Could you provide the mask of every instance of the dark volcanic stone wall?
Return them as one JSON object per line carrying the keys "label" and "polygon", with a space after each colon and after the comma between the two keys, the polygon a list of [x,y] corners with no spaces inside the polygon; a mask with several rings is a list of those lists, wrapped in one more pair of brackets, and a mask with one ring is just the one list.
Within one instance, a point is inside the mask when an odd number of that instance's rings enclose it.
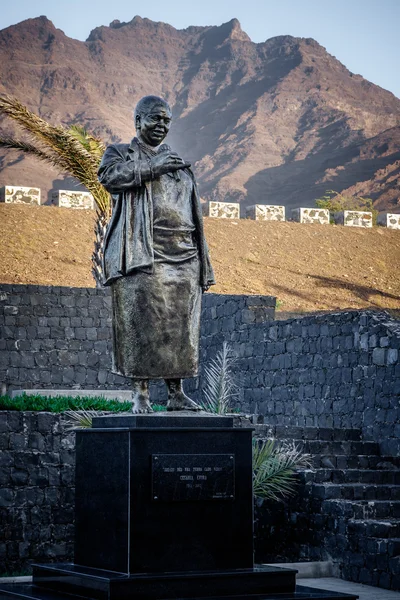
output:
{"label": "dark volcanic stone wall", "polygon": [[[4,382],[9,390],[18,389],[49,388],[62,389],[75,388],[98,389],[129,389],[129,380],[111,373],[111,298],[109,289],[55,287],[1,284],[0,289],[0,384]],[[218,295],[210,293],[203,296],[202,331],[201,335],[203,356],[207,356],[206,339],[219,333],[224,335],[245,323],[273,319],[275,311],[275,297]],[[155,401],[161,398],[163,390],[155,386],[152,397]],[[192,390],[197,382],[189,384]]]}
{"label": "dark volcanic stone wall", "polygon": [[0,573],[20,571],[26,569],[32,560],[45,562],[69,560],[73,557],[74,508],[75,435],[62,432],[62,420],[60,415],[47,413],[0,411]]}
{"label": "dark volcanic stone wall", "polygon": [[380,442],[383,454],[395,456],[400,453],[400,365],[399,360],[400,338],[400,322],[391,319],[388,315],[365,311],[352,311],[333,314],[326,314],[287,321],[251,323],[225,333],[209,336],[205,341],[208,355],[213,356],[222,345],[222,338],[228,341],[237,358],[235,372],[238,394],[235,404],[244,412],[259,415],[259,422],[273,425],[361,429],[365,439]]}
{"label": "dark volcanic stone wall", "polygon": [[[354,427],[362,429],[365,438],[381,442],[383,454],[394,455],[400,453],[400,365],[399,360],[400,338],[400,323],[387,315],[364,311],[355,311],[313,316],[287,321],[272,321],[276,299],[262,296],[236,296],[205,294],[203,300],[201,343],[201,359],[202,367],[214,357],[226,339],[237,358],[234,374],[239,391],[232,405],[244,412],[257,414],[270,425],[330,427]],[[123,389],[128,387],[127,380],[110,373],[110,296],[108,290],[30,286],[13,286],[1,285],[0,290],[0,382],[6,383],[9,388],[56,388]],[[199,378],[188,382],[187,388],[196,400],[200,396],[202,374]],[[151,390],[154,402],[165,399],[164,386],[158,385]]]}

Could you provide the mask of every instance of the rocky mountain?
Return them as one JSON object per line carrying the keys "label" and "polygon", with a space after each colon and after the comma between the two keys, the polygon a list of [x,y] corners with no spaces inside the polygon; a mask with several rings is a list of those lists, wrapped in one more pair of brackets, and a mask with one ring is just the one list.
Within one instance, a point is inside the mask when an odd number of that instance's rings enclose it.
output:
{"label": "rocky mountain", "polygon": [[[176,30],[170,25],[136,17],[128,23],[113,22],[93,30],[85,43],[69,38],[43,15],[0,31],[0,93],[13,94],[52,123],[82,124],[108,141],[129,140],[133,135],[132,107],[142,95],[153,93],[165,97],[171,104],[175,120],[168,141],[176,150],[193,163],[204,199],[240,201],[244,205],[259,203],[284,204],[288,207],[313,206],[314,200],[328,189],[345,190],[372,196],[378,208],[400,213],[399,171],[400,151],[400,100],[390,93],[352,73],[313,39],[279,36],[258,44],[253,43],[235,19],[220,26],[198,27]],[[35,185],[45,190],[66,185],[56,172],[29,158],[3,151],[0,155],[0,184]],[[12,123],[3,119],[1,129],[12,132]]]}

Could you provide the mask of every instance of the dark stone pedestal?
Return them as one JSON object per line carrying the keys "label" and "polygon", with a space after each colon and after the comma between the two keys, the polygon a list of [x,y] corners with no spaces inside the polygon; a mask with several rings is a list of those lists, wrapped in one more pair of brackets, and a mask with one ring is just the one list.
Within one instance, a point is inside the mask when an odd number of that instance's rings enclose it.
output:
{"label": "dark stone pedestal", "polygon": [[97,418],[93,429],[77,432],[76,467],[75,564],[126,573],[153,573],[248,568],[253,567],[253,538],[251,429],[233,429],[230,418],[196,417],[143,416],[139,417],[127,417],[129,428],[120,428],[121,418]]}
{"label": "dark stone pedestal", "polygon": [[294,587],[296,570],[253,566],[252,428],[233,428],[232,418],[178,413],[174,415],[169,414],[99,417],[94,419],[92,429],[78,431],[76,443],[76,489],[75,564],[34,565],[33,585],[0,585],[0,598],[27,598],[45,600],[60,600],[64,598],[87,598],[99,600],[154,600],[233,597],[304,598],[353,598],[345,595]]}

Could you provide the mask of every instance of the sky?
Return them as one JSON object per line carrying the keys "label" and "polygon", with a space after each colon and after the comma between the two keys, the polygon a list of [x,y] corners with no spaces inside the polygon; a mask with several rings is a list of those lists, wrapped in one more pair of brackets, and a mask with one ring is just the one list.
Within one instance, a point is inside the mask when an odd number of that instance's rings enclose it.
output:
{"label": "sky", "polygon": [[33,0],[0,0],[0,30],[29,18],[45,15],[68,36],[83,41],[87,38],[91,30],[100,25],[107,25],[116,18],[125,23],[137,15],[156,21],[163,21],[179,29],[194,25],[219,25],[235,17],[240,21],[242,28],[254,42],[259,43],[275,36],[288,34],[293,36],[314,38],[351,71],[388,90],[400,98],[400,0],[199,0],[152,0],[140,3],[134,0]]}

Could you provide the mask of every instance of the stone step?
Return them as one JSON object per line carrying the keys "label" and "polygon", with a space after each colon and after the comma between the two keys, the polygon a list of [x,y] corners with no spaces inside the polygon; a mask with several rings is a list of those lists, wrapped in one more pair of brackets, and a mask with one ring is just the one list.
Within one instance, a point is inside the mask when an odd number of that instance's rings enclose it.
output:
{"label": "stone step", "polygon": [[362,441],[362,433],[361,429],[324,428],[312,427],[304,427],[282,426],[278,425],[270,426],[263,424],[257,423],[258,414],[252,417],[255,428],[255,434],[258,436],[265,434],[265,437],[274,437],[280,440],[300,441],[309,440],[334,441]]}
{"label": "stone step", "polygon": [[400,457],[394,456],[360,455],[353,455],[349,456],[343,455],[315,455],[312,459],[313,468],[354,469],[364,469],[393,470],[400,469]]}
{"label": "stone step", "polygon": [[379,485],[356,483],[333,483],[328,482],[324,483],[317,483],[312,484],[312,492],[315,497],[320,498],[324,500],[333,499],[362,500],[400,500],[400,485]]}
{"label": "stone step", "polygon": [[369,441],[333,441],[311,440],[305,440],[299,445],[303,452],[313,455],[330,456],[345,455],[349,456],[356,455],[372,455],[379,456],[380,451],[378,443]]}
{"label": "stone step", "polygon": [[349,519],[347,525],[348,535],[367,538],[392,539],[396,539],[400,537],[400,519]]}
{"label": "stone step", "polygon": [[353,500],[334,499],[323,501],[321,508],[321,513],[331,516],[351,519],[392,518],[396,519],[400,518],[400,500],[395,501],[385,500],[367,500],[361,501]]}
{"label": "stone step", "polygon": [[361,429],[322,428],[312,427],[299,427],[279,426],[277,425],[273,427],[275,437],[279,439],[308,440],[335,441],[358,441],[362,440],[362,433]]}
{"label": "stone step", "polygon": [[353,534],[348,537],[349,545],[348,549],[352,552],[356,552],[362,555],[372,555],[381,556],[383,561],[386,558],[388,562],[394,559],[398,559],[400,556],[400,538],[389,538],[367,537],[358,534]]}
{"label": "stone step", "polygon": [[277,439],[282,442],[286,441],[290,443],[294,442],[296,446],[304,452],[316,456],[320,456],[327,457],[368,455],[369,456],[379,456],[380,452],[379,444],[371,441],[350,440],[344,441],[320,440],[315,440],[288,438],[276,438],[269,431],[269,434],[263,433],[256,429],[255,433],[255,437],[259,439]]}
{"label": "stone step", "polygon": [[335,483],[358,483],[380,485],[400,485],[400,470],[380,470],[358,469],[314,469],[312,470],[305,470],[298,474],[300,478],[305,483],[313,482],[318,483],[328,482]]}

